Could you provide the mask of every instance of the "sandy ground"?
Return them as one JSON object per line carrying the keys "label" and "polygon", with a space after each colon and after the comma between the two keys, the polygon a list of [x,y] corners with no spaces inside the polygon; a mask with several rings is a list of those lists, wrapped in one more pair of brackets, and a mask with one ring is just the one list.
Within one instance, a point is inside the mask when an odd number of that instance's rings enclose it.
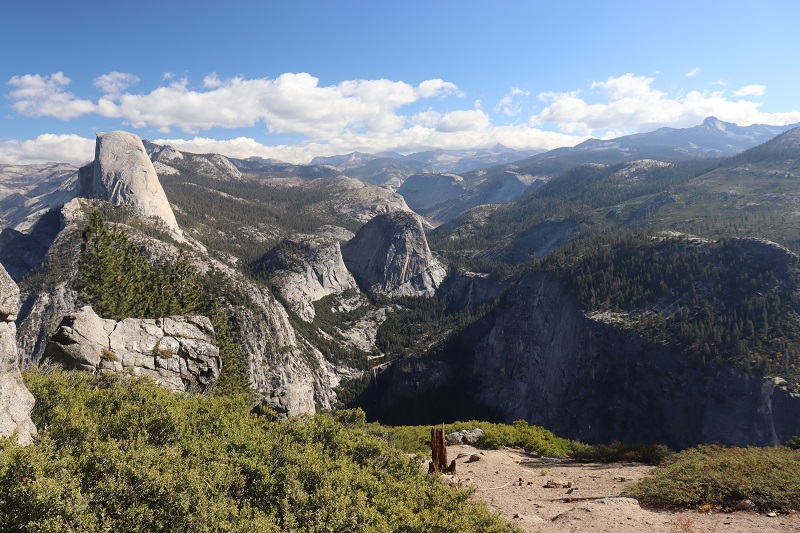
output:
{"label": "sandy ground", "polygon": [[[800,532],[800,513],[781,514],[771,517],[759,512],[705,513],[694,511],[672,512],[642,509],[635,500],[619,497],[624,487],[646,475],[650,467],[634,463],[619,463],[585,464],[563,459],[538,457],[518,450],[508,449],[493,451],[476,449],[470,446],[459,445],[447,447],[448,460],[464,454],[457,462],[456,476],[448,476],[450,483],[477,486],[476,496],[526,531],[546,533],[553,532],[611,532],[616,533],[639,532],[699,533],[712,532]],[[544,488],[548,482],[559,487]],[[469,461],[475,454],[481,459]]]}

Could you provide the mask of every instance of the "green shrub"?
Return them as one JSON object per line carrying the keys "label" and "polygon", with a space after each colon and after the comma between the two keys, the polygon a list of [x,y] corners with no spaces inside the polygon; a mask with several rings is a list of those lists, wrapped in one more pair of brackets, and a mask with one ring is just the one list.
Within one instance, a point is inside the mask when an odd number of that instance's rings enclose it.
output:
{"label": "green shrub", "polygon": [[569,446],[570,457],[582,462],[639,462],[654,465],[660,464],[672,456],[673,452],[667,447],[663,445],[653,444],[648,445],[630,444],[616,441],[608,445],[601,444],[589,445],[578,442],[571,442]]}
{"label": "green shrub", "polygon": [[[512,425],[483,422],[472,420],[464,422],[456,422],[444,425],[445,433],[480,428],[484,430],[484,434],[476,446],[488,449],[498,449],[505,446],[522,448],[527,452],[553,456],[568,456],[567,440],[556,437],[553,433],[538,426],[532,426],[521,420],[515,421]],[[367,427],[369,432],[386,440],[392,445],[408,453],[430,454],[430,432],[431,426],[382,426],[378,424],[371,424]]]}
{"label": "green shrub", "polygon": [[[360,427],[347,428],[330,416],[320,415],[278,423],[251,413],[236,397],[178,395],[146,379],[59,371],[48,373],[34,369],[23,377],[37,400],[32,416],[41,434],[32,446],[20,447],[10,439],[0,439],[0,531],[262,531],[442,531],[518,531],[472,499],[471,491],[455,491],[420,471],[419,465]],[[359,426],[363,420],[356,411],[340,415],[348,424]]]}
{"label": "green shrub", "polygon": [[708,445],[679,452],[665,467],[653,470],[649,476],[630,486],[625,491],[625,495],[636,498],[644,505],[674,508],[731,508],[744,499],[749,499],[762,509],[798,508],[800,504],[800,452],[786,447],[756,448],[730,448],[714,445]]}

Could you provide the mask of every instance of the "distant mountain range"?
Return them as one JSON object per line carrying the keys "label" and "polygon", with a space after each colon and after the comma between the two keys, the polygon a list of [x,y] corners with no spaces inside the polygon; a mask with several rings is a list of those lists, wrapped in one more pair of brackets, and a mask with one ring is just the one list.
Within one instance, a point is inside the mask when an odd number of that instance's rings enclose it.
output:
{"label": "distant mountain range", "polygon": [[535,151],[515,150],[499,144],[489,149],[461,150],[436,150],[414,153],[405,156],[392,152],[373,154],[354,152],[349,154],[326,157],[318,157],[312,160],[311,165],[331,165],[352,177],[356,177],[369,183],[397,188],[409,176],[419,173],[440,173],[444,172],[461,173],[508,163],[534,155]]}
{"label": "distant mountain range", "polygon": [[[611,140],[590,139],[578,145],[534,154],[530,152],[514,150],[499,144],[488,150],[436,150],[403,155],[393,152],[372,154],[354,152],[349,154],[315,158],[310,164],[332,167],[345,174],[371,184],[387,187],[403,195],[411,207],[435,224],[451,220],[468,209],[488,203],[503,203],[540,186],[555,176],[581,164],[616,164],[628,161],[648,159],[670,162],[731,156],[765,142],[797,125],[775,126],[757,124],[743,127],[710,116],[700,124],[689,128],[661,128],[654,131],[624,136]],[[454,179],[457,174],[464,179]]]}

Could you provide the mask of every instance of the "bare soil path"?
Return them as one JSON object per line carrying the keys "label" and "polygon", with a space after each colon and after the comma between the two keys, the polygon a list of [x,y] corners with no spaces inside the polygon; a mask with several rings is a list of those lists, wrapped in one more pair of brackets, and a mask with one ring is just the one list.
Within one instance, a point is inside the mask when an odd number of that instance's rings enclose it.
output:
{"label": "bare soil path", "polygon": [[[624,487],[646,475],[651,467],[636,463],[579,463],[564,459],[538,457],[515,449],[481,450],[466,445],[448,446],[447,451],[449,459],[466,454],[457,460],[457,475],[450,478],[451,482],[476,486],[476,496],[526,531],[546,533],[553,532],[602,532],[625,533],[634,532],[703,533],[800,532],[800,513],[781,514],[771,517],[761,512],[705,513],[694,511],[669,512],[644,509],[634,500],[619,497]],[[479,460],[470,460],[470,456],[478,456]]]}

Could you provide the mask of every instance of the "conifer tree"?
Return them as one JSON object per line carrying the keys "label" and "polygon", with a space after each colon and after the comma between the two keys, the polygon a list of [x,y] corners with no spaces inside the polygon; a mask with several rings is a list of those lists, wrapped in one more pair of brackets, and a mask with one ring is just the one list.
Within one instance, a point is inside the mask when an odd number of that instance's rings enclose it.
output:
{"label": "conifer tree", "polygon": [[203,289],[198,281],[197,272],[193,265],[189,262],[182,249],[171,272],[170,277],[171,287],[174,293],[176,305],[182,314],[189,314],[197,312],[201,307],[203,296]]}
{"label": "conifer tree", "polygon": [[124,258],[114,243],[114,238],[107,228],[99,211],[94,211],[90,216],[88,224],[82,233],[81,255],[79,261],[80,276],[77,286],[82,298],[93,306],[96,312],[101,316],[112,316],[116,309],[117,291],[121,282],[121,275]]}

